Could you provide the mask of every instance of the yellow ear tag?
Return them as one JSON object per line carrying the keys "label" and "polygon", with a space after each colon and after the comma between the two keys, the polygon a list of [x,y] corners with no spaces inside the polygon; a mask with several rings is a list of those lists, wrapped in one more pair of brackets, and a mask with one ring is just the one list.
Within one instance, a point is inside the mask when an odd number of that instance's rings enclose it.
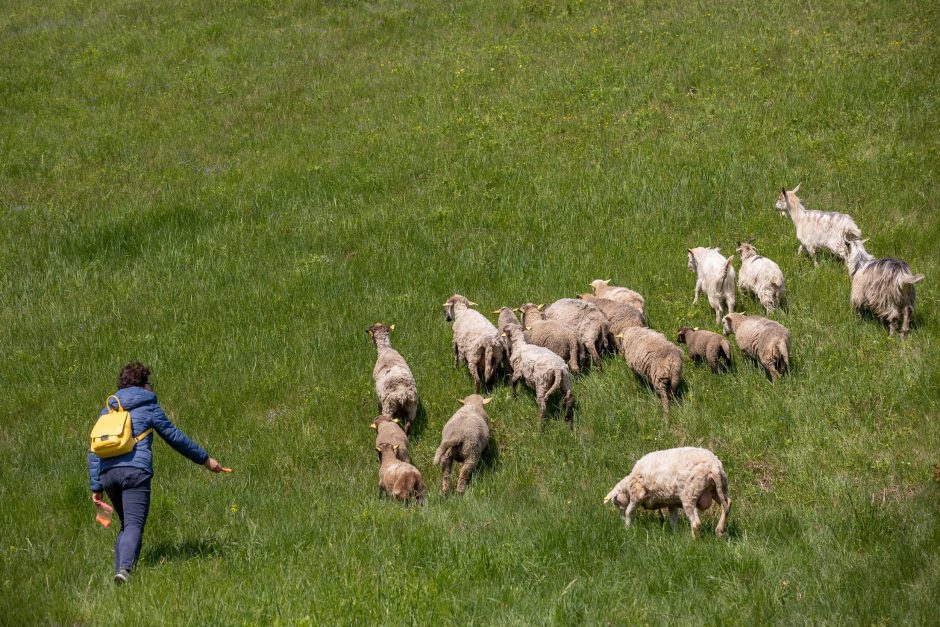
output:
{"label": "yellow ear tag", "polygon": [[390,331],[394,331],[395,329],[395,324],[391,324],[389,328]]}

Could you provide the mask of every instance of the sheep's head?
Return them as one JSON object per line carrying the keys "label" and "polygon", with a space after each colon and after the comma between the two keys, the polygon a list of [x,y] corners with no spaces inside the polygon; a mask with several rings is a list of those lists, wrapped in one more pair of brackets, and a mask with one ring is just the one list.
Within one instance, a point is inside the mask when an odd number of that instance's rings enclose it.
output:
{"label": "sheep's head", "polygon": [[723,335],[728,336],[734,332],[739,322],[743,317],[743,314],[735,313],[726,314],[722,320]]}
{"label": "sheep's head", "polygon": [[590,284],[595,294],[600,290],[606,288],[609,284],[611,280],[602,280],[598,279],[591,282]]}
{"label": "sheep's head", "polygon": [[683,326],[678,329],[676,340],[679,343],[686,343],[687,339],[687,334],[693,330],[687,326]]}
{"label": "sheep's head", "polygon": [[498,326],[504,326],[510,324],[519,324],[519,321],[512,308],[504,306],[492,313],[498,314]]}
{"label": "sheep's head", "polygon": [[782,189],[775,204],[775,208],[783,213],[789,213],[792,207],[796,206],[800,202],[796,194],[800,187],[799,183],[793,190],[789,191]]}
{"label": "sheep's head", "polygon": [[758,254],[752,243],[753,240],[746,240],[748,241],[737,242],[736,250],[740,255],[742,259],[747,259]]}
{"label": "sheep's head", "polygon": [[612,503],[621,509],[626,508],[630,502],[629,492],[625,489],[622,488],[621,484],[618,484],[608,493],[604,499],[604,504]]}
{"label": "sheep's head", "polygon": [[468,396],[463,399],[457,399],[460,404],[465,405],[485,405],[492,401],[492,397],[488,398],[478,394],[473,394]]}
{"label": "sheep's head", "polygon": [[395,325],[386,325],[382,323],[376,323],[365,329],[375,345],[380,340],[384,338],[388,338],[391,332],[395,330]]}
{"label": "sheep's head", "polygon": [[371,428],[377,430],[379,425],[387,422],[401,425],[400,424],[400,420],[386,415],[379,415],[370,425]]}
{"label": "sheep's head", "polygon": [[458,294],[454,294],[443,304],[445,320],[449,321],[453,321],[455,317],[455,310],[460,309],[461,307],[465,308],[478,305],[472,302],[464,296]]}

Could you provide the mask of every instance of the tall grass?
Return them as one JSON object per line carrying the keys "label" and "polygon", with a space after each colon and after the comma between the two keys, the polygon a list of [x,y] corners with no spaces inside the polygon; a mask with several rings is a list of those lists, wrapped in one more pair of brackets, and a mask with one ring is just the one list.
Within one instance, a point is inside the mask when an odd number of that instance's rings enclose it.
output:
{"label": "tall grass", "polygon": [[[938,425],[940,327],[936,293],[940,146],[938,7],[932,2],[606,3],[521,1],[498,2],[6,3],[0,14],[0,307],[0,621],[12,623],[674,623],[934,623],[940,596]],[[575,295],[594,278],[611,278],[646,294],[651,325],[671,336],[680,324],[715,327],[709,307],[690,305],[694,280],[685,267],[686,246],[721,245],[756,234],[759,252],[779,261],[787,279],[791,306],[774,316],[793,332],[794,370],[775,387],[738,353],[736,371],[719,378],[689,363],[684,397],[663,420],[656,397],[617,358],[576,381],[575,431],[555,420],[539,433],[533,397],[497,386],[490,406],[495,448],[463,498],[443,498],[431,459],[444,423],[472,387],[466,371],[451,368],[450,331],[439,306],[455,291],[491,308]],[[110,581],[112,532],[93,527],[84,464],[87,433],[122,364],[136,358],[151,364],[159,399],[179,425],[236,473],[214,477],[157,443],[153,504],[133,585],[117,590]],[[913,333],[903,342],[850,311],[847,272],[833,257],[816,267],[797,255],[793,226],[772,208],[778,189],[801,182],[808,207],[850,212],[879,256],[900,256],[928,278],[920,287]],[[645,513],[629,531],[600,500],[644,452],[681,445],[709,446],[724,461],[734,501],[727,542],[714,540],[712,514],[699,541]],[[373,437],[372,348],[364,329],[376,320],[396,324],[393,342],[415,371],[423,404],[410,450],[431,489],[427,508],[407,509],[377,498]]]}

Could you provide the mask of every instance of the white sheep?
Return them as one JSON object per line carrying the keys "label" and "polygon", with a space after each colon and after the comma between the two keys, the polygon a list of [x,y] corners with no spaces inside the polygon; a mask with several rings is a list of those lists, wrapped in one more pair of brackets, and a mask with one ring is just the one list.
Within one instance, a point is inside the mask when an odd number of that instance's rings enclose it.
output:
{"label": "white sheep", "polygon": [[751,242],[738,242],[737,251],[741,259],[741,266],[738,277],[738,287],[743,292],[748,292],[755,295],[768,314],[772,313],[776,307],[780,306],[785,294],[785,286],[783,274],[779,266],[771,260],[758,254]]}
{"label": "white sheep", "polygon": [[719,248],[696,247],[688,250],[688,269],[697,274],[697,278],[694,293],[693,305],[698,303],[700,291],[704,291],[709,303],[716,315],[716,324],[720,324],[724,304],[729,314],[734,310],[735,300],[735,271],[732,264],[733,256],[726,258],[721,254]]}
{"label": "white sheep", "polygon": [[600,357],[600,352],[604,351],[608,345],[609,325],[606,316],[592,303],[577,299],[563,298],[549,305],[543,312],[545,319],[556,320],[566,323],[577,329],[579,340],[599,371],[603,369]]}
{"label": "white sheep", "polygon": [[681,382],[683,367],[683,352],[661,333],[644,327],[629,327],[617,336],[626,362],[633,371],[647,381],[656,391],[660,397],[664,414],[668,413],[670,395],[675,395]]}
{"label": "white sheep", "polygon": [[645,317],[646,312],[645,307],[645,299],[641,294],[628,288],[609,285],[610,280],[602,280],[598,279],[591,282],[590,284],[596,297],[602,299],[606,299],[624,303],[632,306],[638,310]]}
{"label": "white sheep", "polygon": [[482,314],[470,308],[477,305],[463,296],[455,293],[444,305],[444,315],[447,320],[453,322],[453,338],[454,368],[458,367],[461,361],[465,361],[474,381],[476,392],[479,393],[484,385],[488,385],[503,357],[503,345],[500,339],[500,333],[492,323]]}
{"label": "white sheep", "polygon": [[916,297],[915,284],[925,279],[923,274],[914,275],[909,265],[902,260],[891,258],[875,258],[866,251],[864,245],[865,240],[847,238],[848,253],[846,262],[851,279],[851,293],[850,302],[857,311],[869,311],[881,320],[888,323],[889,337],[895,333],[899,318],[901,322],[900,336],[905,338],[908,333]]}
{"label": "white sheep", "polygon": [[693,537],[697,537],[701,526],[698,511],[708,510],[716,500],[722,507],[715,533],[719,538],[723,535],[731,503],[728,493],[728,480],[720,461],[711,451],[701,448],[683,447],[648,453],[637,461],[629,475],[616,484],[604,499],[604,503],[613,502],[619,509],[627,528],[631,525],[633,512],[637,506],[652,509],[668,508],[670,525],[675,530],[680,506],[690,522]]}
{"label": "white sheep", "polygon": [[544,424],[548,398],[557,390],[563,395],[565,420],[571,428],[573,418],[572,411],[574,400],[572,392],[572,376],[564,360],[551,350],[526,342],[523,329],[513,325],[507,325],[501,330],[510,339],[510,361],[512,365],[512,395],[516,396],[517,383],[521,379],[535,391],[537,403],[539,407],[539,424]]}
{"label": "white sheep", "polygon": [[378,322],[366,330],[375,345],[377,357],[373,372],[379,412],[384,415],[405,420],[403,429],[407,433],[415,417],[419,401],[416,382],[412,372],[402,355],[391,346],[390,335],[396,325],[387,326]]}
{"label": "white sheep", "polygon": [[474,394],[458,401],[462,405],[447,422],[443,428],[441,442],[434,456],[434,464],[442,468],[442,491],[445,495],[450,489],[451,466],[454,461],[462,463],[456,488],[457,494],[463,494],[472,473],[478,464],[489,443],[490,437],[490,429],[488,416],[484,406],[493,400]]}
{"label": "white sheep", "polygon": [[802,254],[804,248],[815,266],[819,266],[815,254],[818,249],[827,249],[844,260],[847,255],[846,237],[850,236],[861,240],[861,231],[850,216],[842,213],[807,210],[796,195],[800,186],[798,184],[791,192],[783,189],[775,204],[775,208],[790,217],[795,227],[797,239],[800,243],[797,255]]}
{"label": "white sheep", "polygon": [[734,334],[738,345],[744,353],[761,363],[768,372],[772,382],[776,382],[782,371],[789,370],[789,359],[791,344],[790,332],[779,323],[760,316],[732,313],[725,316],[723,320],[723,330],[725,335]]}

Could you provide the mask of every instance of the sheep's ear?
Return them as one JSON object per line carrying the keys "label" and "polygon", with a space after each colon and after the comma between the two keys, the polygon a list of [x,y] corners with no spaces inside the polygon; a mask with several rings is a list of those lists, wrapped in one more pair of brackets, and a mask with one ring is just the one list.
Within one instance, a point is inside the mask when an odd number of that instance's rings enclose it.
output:
{"label": "sheep's ear", "polygon": [[485,398],[482,400],[482,404],[485,405],[491,402],[492,401],[492,397],[487,397],[489,398]]}
{"label": "sheep's ear", "polygon": [[376,451],[381,452],[381,448],[378,446],[376,446],[375,449]]}
{"label": "sheep's ear", "polygon": [[687,248],[687,251],[689,255],[693,255],[694,256],[693,252],[691,248]]}
{"label": "sheep's ear", "polygon": [[399,450],[399,446],[398,444],[394,444],[393,446],[393,450],[397,452]]}
{"label": "sheep's ear", "polygon": [[464,405],[465,403],[466,402],[462,399],[456,399],[459,404]]}
{"label": "sheep's ear", "polygon": [[479,304],[471,301],[468,301],[468,305],[474,307],[479,306]]}
{"label": "sheep's ear", "polygon": [[507,337],[507,334],[504,332],[503,331],[500,335],[500,337]]}
{"label": "sheep's ear", "polygon": [[611,501],[611,497],[606,495],[603,501],[605,505]]}
{"label": "sheep's ear", "polygon": [[391,421],[396,424],[401,424],[401,423],[400,419],[396,418],[395,418]]}
{"label": "sheep's ear", "polygon": [[389,330],[390,332],[395,330],[395,324],[393,324],[389,326]]}
{"label": "sheep's ear", "polygon": [[609,284],[611,281],[611,279],[606,279],[608,280],[604,280],[603,282],[605,286]]}
{"label": "sheep's ear", "polygon": [[698,331],[701,329],[698,327],[693,327],[693,331]]}
{"label": "sheep's ear", "polygon": [[530,330],[533,328],[530,326],[525,327],[526,330]]}
{"label": "sheep's ear", "polygon": [[370,336],[370,337],[373,336],[373,332],[371,328],[367,328],[366,331]]}
{"label": "sheep's ear", "polygon": [[859,242],[862,244],[864,244],[868,242],[870,238],[866,238],[862,240]]}
{"label": "sheep's ear", "polygon": [[370,428],[377,430],[377,426],[374,422],[370,424]]}
{"label": "sheep's ear", "polygon": [[798,184],[792,191],[794,194],[798,192],[800,188],[801,183],[798,183]]}
{"label": "sheep's ear", "polygon": [[490,313],[492,314],[499,314],[500,312],[500,310],[495,310]]}
{"label": "sheep's ear", "polygon": [[538,310],[541,311],[542,311],[545,305],[543,304],[539,304],[537,307]]}
{"label": "sheep's ear", "polygon": [[622,333],[615,335],[616,338],[621,339],[624,337],[624,334]]}

